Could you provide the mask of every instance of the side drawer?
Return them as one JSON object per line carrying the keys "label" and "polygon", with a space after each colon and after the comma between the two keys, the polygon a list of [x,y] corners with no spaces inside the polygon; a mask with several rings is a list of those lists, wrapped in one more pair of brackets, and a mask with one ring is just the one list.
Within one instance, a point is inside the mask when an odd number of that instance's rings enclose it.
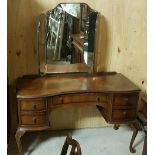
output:
{"label": "side drawer", "polygon": [[115,120],[121,120],[119,121],[126,120],[134,120],[136,117],[136,110],[135,109],[132,109],[128,110],[113,110],[112,113],[112,118]]}
{"label": "side drawer", "polygon": [[113,105],[116,106],[131,106],[129,105],[137,106],[138,102],[139,95],[137,94],[119,94],[121,95],[116,95],[114,96],[114,100]]}
{"label": "side drawer", "polygon": [[33,110],[31,111],[36,110],[45,110],[47,107],[46,100],[41,99],[37,99],[31,100],[27,99],[29,100],[20,100],[19,102],[20,106],[20,110],[23,111],[28,111]]}
{"label": "side drawer", "polygon": [[21,121],[21,125],[40,125],[47,124],[48,121],[47,116],[48,115],[21,115],[20,117]]}
{"label": "side drawer", "polygon": [[95,93],[84,93],[80,94],[73,94],[63,95],[53,96],[52,101],[53,104],[63,104],[74,103],[78,103],[93,102],[107,102],[107,96],[105,94]]}

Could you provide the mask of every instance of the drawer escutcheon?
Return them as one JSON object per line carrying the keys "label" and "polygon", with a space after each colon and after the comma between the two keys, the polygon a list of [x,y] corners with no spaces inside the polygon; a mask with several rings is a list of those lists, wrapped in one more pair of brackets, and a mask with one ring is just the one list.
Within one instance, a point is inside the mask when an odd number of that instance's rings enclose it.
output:
{"label": "drawer escutcheon", "polygon": [[37,122],[37,118],[36,117],[32,117],[34,118],[32,119],[34,124],[38,123]]}

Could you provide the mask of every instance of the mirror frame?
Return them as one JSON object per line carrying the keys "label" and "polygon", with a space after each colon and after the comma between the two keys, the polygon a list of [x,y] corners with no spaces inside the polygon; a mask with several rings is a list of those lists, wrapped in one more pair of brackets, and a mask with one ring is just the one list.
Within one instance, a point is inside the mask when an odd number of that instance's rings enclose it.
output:
{"label": "mirror frame", "polygon": [[[39,74],[42,76],[48,74],[53,74],[70,73],[93,73],[97,71],[97,47],[99,32],[98,33],[99,29],[100,14],[99,12],[91,8],[88,4],[84,3],[59,3],[52,9],[40,14],[37,20],[37,44],[38,62],[38,66]],[[47,64],[46,61],[46,49],[43,48],[46,48],[46,40],[39,40],[40,26],[40,18],[44,17],[42,16],[47,16],[46,14],[50,11],[54,9],[61,4],[82,4],[86,5],[91,9],[94,11],[92,12],[97,12],[96,24],[95,31],[94,49],[93,53],[94,55],[93,62],[93,66],[91,66],[91,67],[84,63],[66,64]],[[40,48],[40,45],[44,50],[44,52],[43,53],[39,52]],[[46,28],[46,24],[48,23],[45,23],[44,28],[45,32],[46,30],[45,35],[47,31]]]}

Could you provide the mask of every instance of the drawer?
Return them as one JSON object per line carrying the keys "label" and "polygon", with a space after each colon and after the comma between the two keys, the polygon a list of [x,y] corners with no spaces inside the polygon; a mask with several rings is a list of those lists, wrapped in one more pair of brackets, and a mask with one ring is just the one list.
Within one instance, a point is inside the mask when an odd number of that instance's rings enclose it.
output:
{"label": "drawer", "polygon": [[135,94],[133,95],[134,94],[125,95],[127,94],[124,95],[123,93],[122,95],[118,95],[114,96],[114,100],[113,105],[116,106],[128,106],[132,105],[135,106],[133,105],[137,106],[138,102],[138,100],[139,96]]}
{"label": "drawer", "polygon": [[21,121],[21,125],[38,125],[47,124],[48,121],[47,116],[48,115],[21,115],[20,117]]}
{"label": "drawer", "polygon": [[27,111],[32,110],[45,110],[46,108],[46,101],[44,100],[21,100],[20,103],[20,110],[26,111],[29,110]]}
{"label": "drawer", "polygon": [[54,96],[52,100],[52,103],[55,104],[63,104],[74,103],[78,103],[93,102],[107,102],[107,96],[102,94],[94,93],[83,93],[81,94],[76,94],[62,95]]}
{"label": "drawer", "polygon": [[128,110],[113,110],[112,114],[112,118],[115,120],[121,120],[119,121],[124,120],[132,120],[136,118],[136,110],[135,109],[132,109]]}

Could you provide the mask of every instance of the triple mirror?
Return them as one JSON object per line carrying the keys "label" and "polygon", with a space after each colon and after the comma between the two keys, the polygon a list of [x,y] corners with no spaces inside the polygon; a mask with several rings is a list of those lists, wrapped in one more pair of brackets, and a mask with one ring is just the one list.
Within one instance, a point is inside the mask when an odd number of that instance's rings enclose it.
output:
{"label": "triple mirror", "polygon": [[38,19],[37,32],[37,43],[38,47],[39,65],[39,72],[42,74],[55,73],[78,72],[93,72],[94,68],[95,58],[95,53],[96,37],[97,25],[99,14],[98,12],[90,8],[87,4],[83,3],[60,3],[53,9],[41,14]]}

